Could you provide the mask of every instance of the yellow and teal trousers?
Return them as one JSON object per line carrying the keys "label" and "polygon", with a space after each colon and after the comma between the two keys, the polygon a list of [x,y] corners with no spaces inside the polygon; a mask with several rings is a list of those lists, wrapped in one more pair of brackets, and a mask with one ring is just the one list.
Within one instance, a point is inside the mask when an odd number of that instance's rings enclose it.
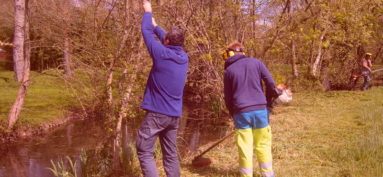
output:
{"label": "yellow and teal trousers", "polygon": [[240,171],[241,177],[253,177],[253,152],[255,151],[258,161],[262,176],[265,177],[274,177],[275,175],[272,168],[272,151],[271,153],[272,137],[271,128],[269,124],[269,114],[267,109],[262,110],[258,110],[237,114],[233,115],[235,125],[236,137],[236,143],[238,148],[239,154],[239,161]]}

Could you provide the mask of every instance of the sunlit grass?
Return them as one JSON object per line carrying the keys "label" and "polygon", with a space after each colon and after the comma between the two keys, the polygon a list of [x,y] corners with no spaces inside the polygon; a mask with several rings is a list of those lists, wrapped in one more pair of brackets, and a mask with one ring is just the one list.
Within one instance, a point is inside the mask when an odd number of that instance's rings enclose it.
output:
{"label": "sunlit grass", "polygon": [[[42,74],[31,72],[31,84],[27,92],[24,106],[21,112],[21,114],[16,126],[37,126],[43,123],[62,118],[64,116],[65,110],[71,103],[70,98],[71,98],[69,93],[65,87],[64,81],[58,77],[54,73]],[[7,115],[16,97],[19,85],[13,78],[13,72],[7,71],[0,71],[0,126],[5,126],[7,122]]]}
{"label": "sunlit grass", "polygon": [[[382,177],[383,171],[383,88],[381,87],[362,92],[356,91],[352,92],[346,91],[320,92],[304,92],[294,94],[294,101],[289,104],[276,107],[272,116],[271,121],[273,132],[273,145],[274,167],[277,176],[290,177],[304,176],[307,177],[330,177],[334,176],[357,177],[367,176]],[[237,150],[233,138],[207,154],[206,157],[212,158],[213,162],[210,166],[202,169],[194,169],[189,166],[191,159],[184,160],[183,164],[182,172],[184,176],[238,176]],[[258,168],[255,164],[255,172],[258,172]]]}

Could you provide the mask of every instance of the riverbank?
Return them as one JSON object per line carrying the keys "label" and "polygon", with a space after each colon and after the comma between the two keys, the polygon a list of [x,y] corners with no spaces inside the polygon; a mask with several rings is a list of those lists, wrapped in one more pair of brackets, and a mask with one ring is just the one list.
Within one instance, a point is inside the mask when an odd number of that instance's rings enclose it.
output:
{"label": "riverbank", "polygon": [[0,104],[0,141],[8,141],[20,137],[27,137],[36,134],[38,134],[58,126],[70,120],[72,116],[70,114],[67,110],[72,104],[70,92],[66,89],[64,80],[57,76],[57,73],[51,72],[43,73],[31,72],[31,84],[27,92],[27,96],[25,100],[24,106],[19,118],[12,131],[7,130],[7,119],[8,113],[16,97],[19,85],[13,78],[13,72],[9,71],[0,71],[0,93],[1,97]]}
{"label": "riverbank", "polygon": [[[287,105],[275,107],[271,120],[273,132],[273,153],[274,159],[273,163],[277,176],[289,177],[306,176],[345,176],[349,177],[376,176],[381,176],[383,171],[383,87],[374,87],[366,92],[356,91],[307,92],[295,93],[294,97],[294,101]],[[231,138],[204,156],[211,158],[214,162],[208,167],[199,169],[195,169],[190,166],[192,157],[183,160],[182,174],[189,177],[196,176],[238,176],[237,149],[234,142],[234,138]],[[206,149],[211,143],[199,149]],[[258,172],[257,166],[254,170]]]}
{"label": "riverbank", "polygon": [[[364,92],[358,91],[300,92],[294,94],[294,99],[290,104],[277,106],[270,118],[273,131],[273,145],[274,167],[277,175],[286,177],[307,176],[345,176],[349,177],[370,176],[380,176],[383,172],[383,87],[375,87]],[[65,88],[64,82],[58,77],[53,74],[46,74],[32,73],[32,84],[28,92],[25,107],[17,124],[12,136],[20,136],[23,129],[30,129],[32,133],[23,133],[29,136],[39,131],[44,124],[49,129],[69,121],[66,110],[71,104],[71,96]],[[233,136],[204,156],[211,158],[213,162],[209,167],[195,169],[190,166],[193,155],[181,155],[182,174],[189,177],[198,176],[238,176],[237,151]],[[0,71],[0,94],[2,98],[0,104],[0,118],[1,132],[6,132],[6,118],[8,111],[14,100],[18,84],[12,80],[13,73]],[[129,169],[126,173],[140,175],[138,161],[135,153],[131,153]],[[164,175],[160,154],[157,159],[160,174]],[[212,141],[197,148],[202,151],[215,142]],[[134,136],[129,139],[131,151],[134,151]],[[67,137],[72,137],[70,127],[65,133]],[[111,153],[110,147],[104,152]],[[217,134],[218,130],[210,132]],[[105,146],[111,145],[111,143],[105,143]],[[201,136],[197,133],[194,138]],[[101,159],[108,159],[101,155]],[[160,153],[158,147],[156,153]],[[253,170],[258,171],[257,167]],[[68,142],[72,142],[71,138]]]}

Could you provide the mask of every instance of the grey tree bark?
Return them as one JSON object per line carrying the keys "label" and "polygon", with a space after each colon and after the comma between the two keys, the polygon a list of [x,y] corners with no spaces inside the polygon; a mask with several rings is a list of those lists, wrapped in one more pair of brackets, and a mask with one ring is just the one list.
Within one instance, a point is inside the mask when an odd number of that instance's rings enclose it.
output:
{"label": "grey tree bark", "polygon": [[322,52],[323,46],[322,47],[323,40],[327,30],[324,30],[321,35],[319,40],[318,51],[317,56],[314,62],[312,69],[312,74],[314,77],[318,77],[320,73],[320,65],[322,56]]}
{"label": "grey tree bark", "polygon": [[14,23],[15,21],[14,29],[13,50],[13,55],[14,67],[15,77],[18,82],[22,82],[23,73],[24,69],[24,47],[25,27],[25,7],[26,3],[24,2],[27,0],[14,0],[15,4],[15,8]]}
{"label": "grey tree bark", "polygon": [[296,49],[295,42],[293,39],[291,45],[292,51],[291,49],[292,53],[291,61],[292,71],[293,77],[296,78],[298,77],[298,70],[296,62],[297,60],[296,53]]}
{"label": "grey tree bark", "polygon": [[63,50],[64,56],[64,72],[66,77],[68,78],[72,77],[73,71],[72,73],[71,63],[71,59],[70,44],[70,40],[67,36],[64,40],[64,52]]}
{"label": "grey tree bark", "polygon": [[124,31],[121,42],[120,43],[117,51],[115,55],[112,60],[108,70],[107,82],[106,84],[107,88],[106,90],[108,98],[108,103],[111,107],[113,103],[113,90],[112,86],[113,80],[114,69],[116,61],[119,57],[121,57],[123,50],[126,46],[126,43],[128,39],[129,35],[128,29],[129,27],[129,19],[127,18],[128,16],[130,5],[133,2],[130,2],[127,0],[125,2],[125,22]]}
{"label": "grey tree bark", "polygon": [[[19,46],[25,53],[22,58],[23,62],[22,75],[20,75],[20,83],[21,81],[16,99],[9,112],[8,117],[8,129],[11,129],[14,125],[18,119],[22,108],[24,103],[25,98],[27,93],[27,89],[29,85],[30,69],[30,53],[31,49],[30,44],[29,27],[30,29],[29,23],[29,19],[28,0],[23,0],[24,8],[24,13],[18,14],[19,15],[19,20],[24,22],[22,31],[17,31],[20,30],[15,28],[15,33],[22,32],[20,33],[24,34],[22,40],[22,46]],[[17,1],[19,0],[14,0]],[[21,41],[16,41],[19,42]]]}

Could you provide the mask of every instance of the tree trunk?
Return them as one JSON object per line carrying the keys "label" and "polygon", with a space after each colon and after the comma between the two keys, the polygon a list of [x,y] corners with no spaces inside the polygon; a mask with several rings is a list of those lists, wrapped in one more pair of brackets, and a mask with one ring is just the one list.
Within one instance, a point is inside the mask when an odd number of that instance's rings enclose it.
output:
{"label": "tree trunk", "polygon": [[[127,55],[125,58],[127,64],[133,64],[134,66],[134,70],[130,78],[128,79],[128,69],[127,67],[124,69],[122,82],[126,82],[129,80],[129,84],[124,88],[126,89],[119,91],[124,94],[120,105],[120,109],[117,120],[116,131],[115,130],[116,136],[114,142],[114,155],[113,160],[114,158],[113,166],[114,168],[118,168],[121,166],[119,158],[119,156],[121,149],[121,132],[122,120],[127,116],[126,111],[127,113],[127,106],[130,99],[131,94],[133,86],[135,85],[136,75],[137,70],[138,72],[138,64],[134,65],[135,63],[130,61],[129,57]],[[128,26],[128,20],[129,4],[130,4],[128,0],[125,0],[125,17],[126,15],[125,22],[124,35],[121,43],[117,52],[117,55],[121,55],[122,49],[125,45],[128,35],[127,24]],[[113,59],[113,63],[118,57],[120,56],[115,56],[116,57]],[[111,75],[114,72],[110,72]],[[121,89],[123,88],[122,86]]]}
{"label": "tree trunk", "polygon": [[293,77],[296,78],[298,77],[298,71],[296,63],[297,60],[296,53],[295,41],[293,39],[291,44],[292,46],[292,55],[291,59],[292,71]]}
{"label": "tree trunk", "polygon": [[[122,119],[126,117],[127,116],[126,111],[127,113],[127,107],[130,99],[131,93],[137,77],[138,67],[139,64],[135,64],[133,73],[129,80],[129,84],[125,89],[123,99],[121,102],[120,110],[117,124],[116,131],[119,132],[121,131],[121,127]],[[127,69],[124,70],[124,75],[127,75]],[[125,81],[127,81],[126,79]]]}
{"label": "tree trunk", "polygon": [[129,33],[128,29],[129,27],[128,17],[129,9],[129,1],[127,0],[125,2],[125,16],[126,16],[125,20],[124,33],[122,37],[122,39],[120,43],[117,51],[115,55],[112,60],[112,61],[108,70],[107,82],[106,84],[107,88],[106,92],[107,92],[108,99],[108,103],[111,107],[113,100],[113,90],[112,86],[113,78],[114,67],[116,60],[120,57],[122,52],[126,45],[127,39],[128,41]]}
{"label": "tree trunk", "polygon": [[[383,48],[383,45],[380,45],[380,46],[374,57],[373,56],[372,61],[374,61],[376,64],[377,61],[376,60],[380,55],[381,52]],[[383,64],[383,61],[382,62]]]}
{"label": "tree trunk", "polygon": [[120,109],[118,116],[116,128],[116,137],[114,143],[115,150],[114,161],[115,161],[114,165],[112,165],[116,167],[120,166],[116,162],[119,162],[118,157],[119,151],[120,153],[121,141],[121,132],[122,120],[127,117],[128,106],[131,96],[132,90],[135,84],[137,76],[137,73],[139,69],[139,65],[137,62],[134,67],[134,69],[130,78],[128,80],[128,69],[126,68],[123,73],[124,73],[124,79],[121,81],[124,82],[129,81],[129,83],[125,88],[123,92],[123,99],[121,100]]}
{"label": "tree trunk", "polygon": [[113,71],[111,68],[110,70],[107,77],[107,84],[106,82],[107,88],[108,103],[111,107],[113,100],[113,89],[112,85],[113,79]]}
{"label": "tree trunk", "polygon": [[[251,27],[252,33],[251,31],[253,40],[255,40],[257,36],[256,35],[255,28],[256,30],[256,18],[255,14],[256,10],[256,0],[253,0],[251,1],[252,5],[250,9],[251,9],[251,13],[250,13],[251,15],[252,24],[251,22],[252,29]],[[250,50],[249,53],[250,51],[250,56],[251,56],[255,57],[256,55],[255,49],[256,51],[255,44],[254,46],[255,41],[253,41],[252,48],[251,52]]]}
{"label": "tree trunk", "polygon": [[323,49],[322,45],[324,37],[326,33],[326,30],[324,30],[321,35],[320,38],[318,48],[318,53],[313,65],[312,70],[312,74],[314,77],[318,77],[319,75],[320,70],[320,66],[322,55],[322,49]]}
{"label": "tree trunk", "polygon": [[14,30],[13,51],[14,70],[16,79],[18,82],[22,82],[23,73],[24,69],[24,48],[25,28],[25,6],[25,0],[15,0],[15,12],[14,19],[15,23]]}
{"label": "tree trunk", "polygon": [[[24,13],[23,17],[25,19],[23,20],[25,24],[22,26],[24,26],[23,31],[22,33],[26,35],[23,36],[23,45],[22,47],[25,52],[23,60],[24,66],[22,71],[23,75],[21,77],[21,84],[19,87],[18,93],[15,101],[8,115],[8,128],[11,129],[17,121],[24,103],[25,98],[27,93],[27,89],[29,85],[30,67],[30,54],[31,46],[30,48],[29,27],[29,15],[28,4],[28,0],[24,1]],[[25,41],[25,47],[24,44],[24,39]]]}
{"label": "tree trunk", "polygon": [[70,45],[70,41],[68,37],[65,37],[64,42],[64,71],[65,75],[67,78],[71,78],[73,73],[71,67],[71,58]]}

